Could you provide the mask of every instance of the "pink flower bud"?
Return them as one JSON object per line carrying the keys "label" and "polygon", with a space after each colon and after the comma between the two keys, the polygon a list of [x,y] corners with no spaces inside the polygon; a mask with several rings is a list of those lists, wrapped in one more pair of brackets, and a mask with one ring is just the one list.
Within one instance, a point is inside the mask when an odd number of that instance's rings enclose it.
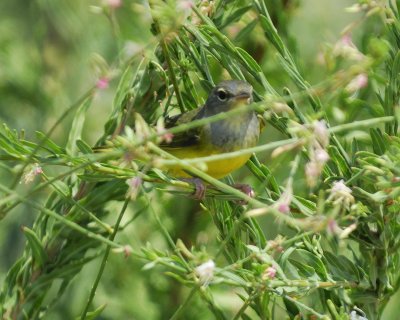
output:
{"label": "pink flower bud", "polygon": [[140,190],[140,187],[142,183],[142,179],[139,177],[134,177],[125,181],[128,186],[127,197],[131,198],[131,200],[135,200]]}
{"label": "pink flower bud", "polygon": [[363,88],[367,86],[368,82],[368,78],[367,74],[363,73],[361,73],[351,80],[347,86],[346,85],[346,90],[351,93],[355,92],[358,90]]}
{"label": "pink flower bud", "polygon": [[107,5],[110,7],[115,9],[116,8],[120,7],[122,4],[122,0],[107,0]]}
{"label": "pink flower bud", "polygon": [[103,90],[108,88],[109,84],[109,79],[106,77],[103,77],[99,78],[96,84],[96,87],[99,89]]}
{"label": "pink flower bud", "polygon": [[273,267],[271,266],[267,268],[264,273],[266,277],[268,277],[270,279],[274,279],[276,275],[277,270]]}

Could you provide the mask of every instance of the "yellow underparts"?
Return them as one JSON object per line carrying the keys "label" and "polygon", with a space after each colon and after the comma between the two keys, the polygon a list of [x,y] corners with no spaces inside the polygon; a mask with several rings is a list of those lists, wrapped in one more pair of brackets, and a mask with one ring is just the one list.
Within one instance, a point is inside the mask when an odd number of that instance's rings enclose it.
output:
{"label": "yellow underparts", "polygon": [[[204,162],[207,168],[206,173],[215,178],[218,179],[222,178],[229,174],[235,170],[241,167],[247,162],[250,157],[249,153],[233,158],[216,160]],[[223,153],[214,147],[210,146],[192,146],[194,147],[174,148],[165,148],[165,150],[173,155],[178,158],[183,160],[188,159],[199,158]],[[177,165],[172,165],[165,168],[171,176],[179,177],[183,178],[192,177],[189,173],[183,170],[181,166]]]}

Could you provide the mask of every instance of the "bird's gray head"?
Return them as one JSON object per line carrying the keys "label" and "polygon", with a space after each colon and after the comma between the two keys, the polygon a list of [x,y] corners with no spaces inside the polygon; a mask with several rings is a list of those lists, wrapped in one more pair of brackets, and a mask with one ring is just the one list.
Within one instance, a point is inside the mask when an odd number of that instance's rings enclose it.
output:
{"label": "bird's gray head", "polygon": [[244,81],[238,80],[227,80],[229,81],[224,81],[215,86],[209,96],[206,102],[206,108],[209,113],[216,114],[222,112],[228,111],[240,105],[249,104],[253,101],[252,96],[252,92],[253,88],[250,84]]}

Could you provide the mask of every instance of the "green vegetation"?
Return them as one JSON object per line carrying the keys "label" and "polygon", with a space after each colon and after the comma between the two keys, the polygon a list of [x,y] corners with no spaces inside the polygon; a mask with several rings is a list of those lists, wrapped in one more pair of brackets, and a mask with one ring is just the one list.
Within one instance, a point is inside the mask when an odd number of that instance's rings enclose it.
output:
{"label": "green vegetation", "polygon": [[[17,0],[0,3],[0,116],[4,124],[0,130],[0,311],[3,319],[370,319],[397,319],[395,294],[400,287],[400,220],[400,139],[398,129],[400,113],[400,1],[367,0],[351,1],[242,0],[191,1],[187,0],[105,1]],[[265,129],[257,147],[239,152],[253,154],[246,167],[219,182],[202,171],[202,159],[182,162],[158,147],[160,141],[189,128],[186,124],[165,131],[162,118],[201,106],[213,85],[224,79],[243,79],[254,86],[254,108],[265,121]],[[164,173],[161,166],[177,162],[209,184],[204,202],[191,199],[193,185]],[[252,199],[231,186],[235,182],[252,184],[256,195]],[[240,109],[189,124],[193,127],[245,111]]]}

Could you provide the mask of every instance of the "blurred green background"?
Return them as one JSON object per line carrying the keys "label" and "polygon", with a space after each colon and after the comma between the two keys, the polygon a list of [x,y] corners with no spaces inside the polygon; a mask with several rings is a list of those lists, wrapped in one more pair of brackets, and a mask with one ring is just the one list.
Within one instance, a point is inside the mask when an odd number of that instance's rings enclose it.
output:
{"label": "blurred green background", "polygon": [[[117,75],[120,70],[114,68],[120,59],[126,59],[150,42],[151,19],[146,12],[146,2],[124,0],[123,5],[112,12],[104,5],[107,1],[55,0],[1,0],[0,5],[0,119],[10,127],[19,130],[24,129],[28,140],[35,140],[35,130],[46,132],[64,111],[94,85],[101,74],[103,59]],[[101,319],[165,319],[179,306],[180,297],[187,295],[186,291],[165,276],[159,268],[143,270],[144,262],[131,257],[126,259],[114,253],[110,258],[94,302],[96,306],[108,304]],[[318,64],[318,54],[326,43],[332,44],[339,40],[342,29],[356,19],[356,15],[347,13],[343,10],[355,2],[347,0],[305,0],[294,3],[291,18],[285,26],[298,60],[304,71],[306,79],[312,83],[322,82],[327,75],[327,71]],[[191,200],[171,195],[160,197],[155,194],[153,199],[164,199],[152,207],[162,217],[163,223],[176,238],[180,238],[187,242],[211,246],[215,243],[216,231],[198,204]],[[5,273],[21,254],[25,239],[19,228],[23,225],[31,225],[37,213],[27,206],[19,206],[0,223],[0,282],[4,279]],[[85,267],[47,317],[49,319],[71,319],[82,311],[99,265],[98,259]],[[132,245],[134,250],[148,243],[159,249],[166,248],[165,243],[150,213],[147,211],[120,233],[118,241]],[[104,124],[111,110],[117,80],[111,82],[109,88],[97,92],[85,124],[84,140],[92,144],[102,135]],[[264,67],[268,79],[279,92],[286,85],[284,76],[273,54],[267,51],[263,57]],[[235,311],[238,297],[233,293],[227,290],[215,295],[220,305]],[[64,145],[68,135],[72,118],[66,118],[51,137],[58,143]],[[198,310],[190,319],[206,319],[212,317],[201,302],[194,300],[192,307]],[[395,311],[398,298],[393,298],[383,319],[399,319]],[[264,219],[263,224],[273,239],[278,231],[272,220]],[[125,224],[144,204],[134,203],[125,217]],[[271,163],[271,169],[282,183],[285,176],[278,164]],[[272,141],[281,137],[274,129],[267,129],[264,139]],[[119,204],[115,203],[108,208],[113,218],[118,214]],[[244,167],[236,176],[245,182],[248,170]],[[12,177],[6,171],[0,170],[0,177],[5,183]],[[356,32],[352,41],[362,44],[362,32]],[[255,39],[263,37],[254,30]],[[37,197],[47,198],[45,191]],[[268,162],[268,155],[262,155],[263,159]]]}

